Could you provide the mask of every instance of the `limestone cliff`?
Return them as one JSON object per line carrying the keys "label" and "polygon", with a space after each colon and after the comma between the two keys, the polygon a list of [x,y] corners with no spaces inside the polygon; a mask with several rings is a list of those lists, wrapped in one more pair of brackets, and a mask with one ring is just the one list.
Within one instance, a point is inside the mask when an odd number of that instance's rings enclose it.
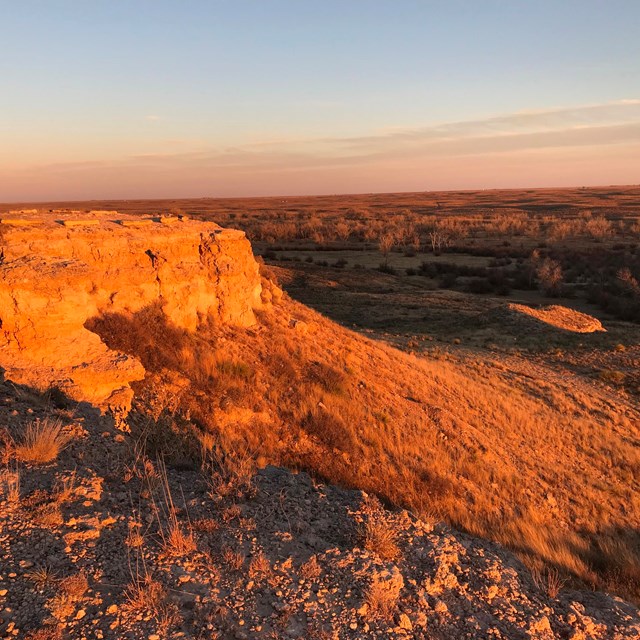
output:
{"label": "limestone cliff", "polygon": [[86,328],[87,322],[106,313],[132,314],[150,305],[161,305],[169,320],[177,326],[192,331],[203,321],[249,326],[255,322],[254,309],[262,306],[262,286],[258,267],[244,232],[224,229],[215,224],[179,218],[139,218],[101,211],[85,214],[52,212],[3,219],[0,225],[0,364],[6,378],[41,389],[55,386],[77,400],[87,401],[101,407],[128,408],[132,393],[128,383],[144,378],[144,368],[136,358],[109,349],[96,334]]}

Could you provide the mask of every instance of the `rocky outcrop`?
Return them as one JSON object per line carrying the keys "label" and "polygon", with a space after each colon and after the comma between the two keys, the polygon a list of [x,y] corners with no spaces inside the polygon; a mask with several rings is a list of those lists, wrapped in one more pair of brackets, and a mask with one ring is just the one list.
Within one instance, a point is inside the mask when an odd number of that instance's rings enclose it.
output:
{"label": "rocky outcrop", "polygon": [[8,379],[41,389],[56,386],[73,398],[104,407],[127,409],[131,399],[130,382],[142,379],[146,373],[140,362],[132,356],[109,349],[96,334],[86,328],[88,321],[107,313],[133,314],[151,305],[160,305],[170,322],[192,332],[202,321],[247,326],[255,322],[254,310],[262,306],[263,293],[259,270],[244,232],[224,229],[213,223],[189,220],[185,217],[141,218],[100,211],[80,215],[76,212],[22,215],[5,218],[0,224],[0,366]]}

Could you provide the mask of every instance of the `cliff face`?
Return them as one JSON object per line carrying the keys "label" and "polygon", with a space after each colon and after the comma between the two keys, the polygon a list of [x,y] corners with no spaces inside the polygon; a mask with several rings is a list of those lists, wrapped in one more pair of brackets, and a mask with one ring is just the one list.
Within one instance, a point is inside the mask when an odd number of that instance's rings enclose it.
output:
{"label": "cliff face", "polygon": [[56,386],[75,399],[89,402],[101,407],[128,408],[132,393],[128,384],[145,376],[144,368],[136,358],[110,349],[86,327],[87,322],[106,313],[133,314],[150,305],[161,305],[169,320],[177,326],[192,331],[203,321],[248,326],[255,322],[254,310],[262,306],[262,286],[258,267],[244,232],[222,228],[215,224],[178,218],[134,218],[106,212],[79,215],[54,213],[2,219],[0,230],[0,364],[6,378],[41,389]]}

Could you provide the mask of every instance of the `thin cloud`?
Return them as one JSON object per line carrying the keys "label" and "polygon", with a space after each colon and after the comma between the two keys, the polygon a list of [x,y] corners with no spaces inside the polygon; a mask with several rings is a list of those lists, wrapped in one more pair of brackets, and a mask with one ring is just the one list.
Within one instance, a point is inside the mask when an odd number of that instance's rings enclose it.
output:
{"label": "thin cloud", "polygon": [[[628,181],[632,174],[633,158],[640,148],[640,99],[630,99],[618,102],[543,110],[523,111],[480,119],[439,123],[419,128],[397,129],[359,137],[333,137],[268,141],[232,146],[207,146],[201,141],[170,141],[162,153],[140,153],[112,161],[63,162],[22,168],[14,167],[0,173],[0,186],[39,183],[79,185],[90,184],[145,184],[150,191],[154,183],[160,191],[172,184],[178,190],[187,189],[196,194],[212,181],[222,181],[226,189],[236,184],[240,193],[253,191],[260,184],[283,193],[302,175],[310,185],[327,179],[327,187],[348,183],[349,178],[366,190],[381,188],[380,178],[395,167],[400,174],[417,176],[421,171],[429,171],[431,175],[464,167],[474,167],[473,176],[481,175],[489,165],[502,176],[514,170],[513,158],[530,157],[542,176],[553,167],[564,172],[570,170],[559,158],[570,158],[577,177],[585,174],[576,163],[577,157],[607,171],[606,162]],[[399,176],[396,189],[402,184]]]}

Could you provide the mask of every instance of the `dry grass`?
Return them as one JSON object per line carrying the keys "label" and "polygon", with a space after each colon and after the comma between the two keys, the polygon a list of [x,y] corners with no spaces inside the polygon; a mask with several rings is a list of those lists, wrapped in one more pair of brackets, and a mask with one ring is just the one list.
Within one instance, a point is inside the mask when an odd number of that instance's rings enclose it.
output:
{"label": "dry grass", "polygon": [[272,569],[271,564],[264,552],[260,551],[252,557],[249,566],[249,575],[253,580],[260,581],[266,579],[271,575]]}
{"label": "dry grass", "polygon": [[245,560],[245,556],[240,552],[235,550],[229,546],[224,546],[221,553],[223,560],[228,567],[233,571],[240,571],[244,564]]}
{"label": "dry grass", "polygon": [[52,625],[48,625],[36,630],[31,632],[27,634],[25,640],[63,640],[63,635],[62,630],[57,626]]}
{"label": "dry grass", "polygon": [[366,591],[364,601],[367,606],[367,614],[373,618],[391,619],[396,613],[399,594],[393,589],[389,588],[389,585],[383,580],[378,580],[375,576]]}
{"label": "dry grass", "polygon": [[126,546],[132,549],[138,549],[143,546],[145,541],[144,536],[141,531],[142,527],[141,523],[136,522],[129,523],[127,538],[126,536],[125,541]]}
{"label": "dry grass", "polygon": [[399,556],[400,552],[397,542],[397,532],[394,525],[385,520],[382,513],[371,516],[360,526],[359,535],[359,543],[361,547],[379,556],[382,561],[393,561]]}
{"label": "dry grass", "polygon": [[197,548],[195,537],[191,531],[185,531],[179,523],[176,517],[172,515],[166,534],[166,538],[164,542],[164,550],[168,555],[177,556],[184,556],[193,553]]}
{"label": "dry grass", "polygon": [[212,518],[200,518],[202,519],[195,520],[192,525],[194,531],[207,534],[211,534],[217,532],[220,528],[220,523]]}
{"label": "dry grass", "polygon": [[542,571],[536,570],[532,571],[532,576],[538,588],[545,592],[548,597],[553,600],[556,599],[559,593],[566,583],[566,579],[561,578],[560,574],[557,569],[551,569],[547,568]]}
{"label": "dry grass", "polygon": [[42,565],[25,574],[25,578],[34,584],[35,588],[42,591],[57,581],[57,575],[51,567],[47,565]]}
{"label": "dry grass", "polygon": [[80,573],[61,579],[58,584],[58,593],[47,602],[47,606],[51,612],[52,616],[59,621],[64,621],[73,615],[76,609],[77,604],[84,596],[88,588],[88,580],[86,576],[83,572],[78,572]]}
{"label": "dry grass", "polygon": [[301,566],[299,572],[300,576],[303,580],[312,582],[316,580],[321,574],[322,570],[317,560],[316,555],[313,555]]}
{"label": "dry grass", "polygon": [[70,443],[70,437],[63,432],[61,421],[46,419],[42,420],[38,419],[28,424],[20,441],[16,444],[15,451],[16,456],[20,461],[36,464],[44,464],[55,460],[59,454]]}
{"label": "dry grass", "polygon": [[182,523],[178,515],[178,510],[175,505],[170,486],[166,466],[161,458],[157,463],[158,469],[157,473],[161,489],[161,500],[158,504],[155,498],[151,496],[158,522],[159,533],[162,540],[162,547],[164,555],[179,557],[191,554],[197,549],[197,543],[190,522]]}
{"label": "dry grass", "polygon": [[20,474],[19,469],[11,470],[8,465],[5,469],[0,470],[0,495],[4,496],[11,506],[16,506],[20,501]]}
{"label": "dry grass", "polygon": [[54,490],[53,500],[59,504],[63,504],[72,500],[74,495],[76,480],[76,474],[74,470],[68,475],[62,478],[57,484]]}
{"label": "dry grass", "polygon": [[169,600],[167,592],[161,583],[147,575],[142,578],[133,581],[125,588],[125,603],[122,609],[126,616],[134,618],[139,615],[152,617],[156,622],[160,633],[165,634],[172,628],[178,625],[182,620],[177,605]]}
{"label": "dry grass", "polygon": [[67,577],[60,580],[59,585],[60,591],[71,599],[77,600],[83,597],[87,590],[89,585],[87,577],[85,573],[81,571],[78,573]]}
{"label": "dry grass", "polygon": [[[459,352],[432,359],[409,355],[359,336],[288,300],[273,313],[259,313],[260,331],[211,327],[190,336],[147,318],[142,348],[128,341],[135,318],[118,325],[112,317],[109,336],[111,346],[145,357],[142,349],[154,352],[146,384],[149,390],[161,389],[168,371],[186,380],[178,393],[171,393],[173,425],[184,433],[201,433],[191,448],[211,479],[212,495],[234,498],[246,494],[256,461],[306,470],[319,479],[359,488],[423,515],[441,518],[476,535],[496,540],[517,552],[532,566],[556,567],[576,582],[611,589],[612,575],[628,575],[617,584],[626,597],[640,596],[632,577],[640,564],[637,556],[621,571],[610,553],[598,562],[592,550],[600,544],[611,546],[626,531],[635,529],[640,515],[640,454],[632,442],[640,438],[637,408],[622,399],[615,408],[603,387],[569,374],[564,377],[551,367],[515,356]],[[250,379],[234,367],[214,367],[223,337],[226,360],[251,364]],[[211,354],[210,375],[200,375],[207,352]],[[297,328],[303,322],[307,329],[303,335]],[[553,492],[555,507],[546,497]]]}
{"label": "dry grass", "polygon": [[223,450],[213,434],[204,434],[203,439],[203,466],[209,481],[211,495],[241,499],[253,492],[252,480],[256,466],[253,456],[246,450]]}
{"label": "dry grass", "polygon": [[57,527],[63,524],[64,520],[59,504],[55,502],[50,502],[52,503],[40,505],[35,511],[33,515],[33,519],[36,524],[44,528],[50,528]]}

